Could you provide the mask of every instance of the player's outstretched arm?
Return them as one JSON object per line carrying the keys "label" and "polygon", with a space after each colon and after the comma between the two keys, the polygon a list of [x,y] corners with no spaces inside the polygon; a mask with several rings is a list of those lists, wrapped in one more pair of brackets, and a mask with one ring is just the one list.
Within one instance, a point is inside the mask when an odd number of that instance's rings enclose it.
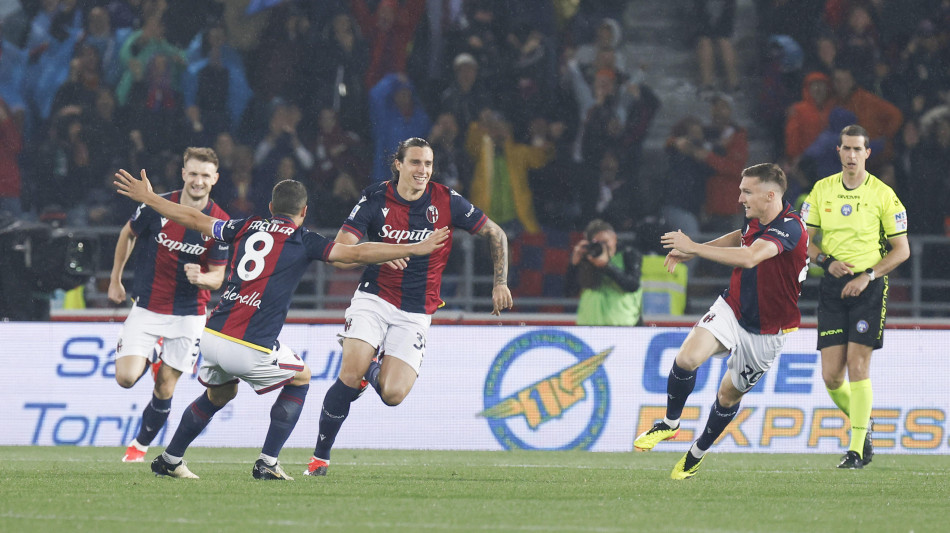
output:
{"label": "player's outstretched arm", "polygon": [[440,248],[444,247],[450,233],[448,227],[437,229],[423,241],[407,244],[396,244],[369,242],[352,245],[338,243],[332,248],[328,258],[329,262],[346,263],[376,264],[412,256],[425,256]]}
{"label": "player's outstretched arm", "polygon": [[136,241],[136,237],[132,230],[129,222],[127,222],[120,231],[120,235],[117,241],[114,254],[114,261],[110,277],[110,283],[108,289],[108,297],[113,303],[120,304],[124,303],[126,298],[126,290],[122,282],[122,278],[125,266],[132,252]]}
{"label": "player's outstretched arm", "polygon": [[506,232],[489,218],[477,234],[488,239],[493,266],[493,289],[492,293],[493,309],[492,314],[498,316],[502,310],[513,308],[513,298],[507,284],[508,266],[508,244]]}
{"label": "player's outstretched arm", "polygon": [[154,193],[144,169],[141,170],[141,180],[137,179],[121,168],[116,174],[114,183],[117,188],[117,192],[137,202],[144,203],[162,215],[190,229],[197,230],[208,236],[213,238],[213,225],[218,219],[209,216],[193,208],[169,201]]}

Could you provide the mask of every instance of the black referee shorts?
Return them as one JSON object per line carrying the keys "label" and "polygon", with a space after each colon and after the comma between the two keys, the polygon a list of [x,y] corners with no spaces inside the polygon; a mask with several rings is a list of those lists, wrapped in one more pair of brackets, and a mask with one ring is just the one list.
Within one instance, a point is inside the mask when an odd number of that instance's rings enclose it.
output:
{"label": "black referee shorts", "polygon": [[888,283],[886,276],[871,281],[862,293],[855,297],[841,298],[842,288],[852,279],[858,275],[839,278],[826,274],[820,282],[820,292],[817,316],[818,336],[817,349],[846,344],[852,342],[878,349],[883,346],[883,334],[885,323]]}

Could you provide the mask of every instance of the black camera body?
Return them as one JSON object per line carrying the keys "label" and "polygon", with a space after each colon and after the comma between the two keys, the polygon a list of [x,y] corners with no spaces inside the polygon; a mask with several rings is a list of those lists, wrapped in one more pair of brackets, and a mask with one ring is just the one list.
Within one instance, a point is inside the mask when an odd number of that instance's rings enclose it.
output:
{"label": "black camera body", "polygon": [[587,255],[590,257],[598,257],[602,255],[604,251],[604,244],[600,242],[596,241],[592,241],[588,246]]}

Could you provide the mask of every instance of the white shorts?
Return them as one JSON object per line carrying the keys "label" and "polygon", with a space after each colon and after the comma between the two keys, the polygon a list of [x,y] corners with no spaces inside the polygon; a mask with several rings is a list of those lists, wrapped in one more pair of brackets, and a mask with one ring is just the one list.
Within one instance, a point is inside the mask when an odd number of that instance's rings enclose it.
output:
{"label": "white shorts", "polygon": [[201,339],[202,363],[199,370],[199,381],[206,386],[213,386],[236,383],[238,379],[245,381],[260,395],[282,387],[291,381],[297,372],[304,370],[304,362],[289,348],[278,343],[273,351],[265,352],[206,329]]}
{"label": "white shorts", "polygon": [[127,356],[136,356],[149,357],[159,339],[163,339],[163,348],[160,349],[162,362],[183,373],[193,373],[199,354],[197,342],[201,336],[206,320],[205,315],[166,315],[153,312],[133,304],[120,332],[116,348],[116,359]]}
{"label": "white shorts", "polygon": [[742,328],[729,305],[720,296],[696,325],[711,332],[728,350],[717,354],[712,357],[723,358],[731,353],[727,363],[733,384],[742,393],[748,392],[771,366],[784,347],[787,333],[771,334],[753,334]]}
{"label": "white shorts", "polygon": [[357,290],[349,306],[345,312],[345,322],[344,331],[337,335],[342,338],[353,338],[362,340],[377,348],[382,348],[381,354],[399,359],[410,365],[418,375],[424,357],[427,332],[431,324],[431,315],[420,313],[412,313],[401,310],[377,296]]}

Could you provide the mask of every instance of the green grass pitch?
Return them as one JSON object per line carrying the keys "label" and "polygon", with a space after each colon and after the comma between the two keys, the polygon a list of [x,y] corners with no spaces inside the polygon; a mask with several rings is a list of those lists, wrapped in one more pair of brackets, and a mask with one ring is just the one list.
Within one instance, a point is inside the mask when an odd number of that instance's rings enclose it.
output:
{"label": "green grass pitch", "polygon": [[[0,532],[111,531],[284,531],[623,532],[627,531],[750,532],[913,532],[950,531],[950,456],[880,455],[863,471],[838,471],[835,455],[709,454],[695,479],[671,481],[668,474],[680,455],[667,452],[631,453],[549,452],[482,452],[335,450],[329,475],[320,479],[301,476],[310,450],[286,449],[280,459],[295,482],[256,481],[249,475],[258,450],[227,448],[192,448],[186,458],[200,480],[156,478],[145,464],[121,464],[122,449],[78,447],[0,447]],[[152,447],[148,459],[162,450]]]}

